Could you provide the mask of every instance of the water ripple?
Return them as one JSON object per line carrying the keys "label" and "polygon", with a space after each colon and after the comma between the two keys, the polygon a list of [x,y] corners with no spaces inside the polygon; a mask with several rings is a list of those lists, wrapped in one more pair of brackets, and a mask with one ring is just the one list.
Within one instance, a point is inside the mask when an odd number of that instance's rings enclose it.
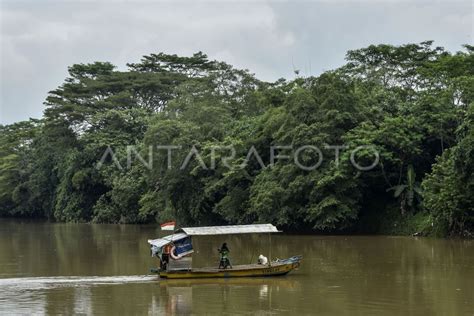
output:
{"label": "water ripple", "polygon": [[133,275],[131,276],[66,276],[44,277],[34,277],[8,278],[0,279],[0,293],[12,290],[29,290],[44,289],[60,287],[90,286],[95,285],[114,284],[137,283],[144,283],[156,281],[158,277],[149,275]]}

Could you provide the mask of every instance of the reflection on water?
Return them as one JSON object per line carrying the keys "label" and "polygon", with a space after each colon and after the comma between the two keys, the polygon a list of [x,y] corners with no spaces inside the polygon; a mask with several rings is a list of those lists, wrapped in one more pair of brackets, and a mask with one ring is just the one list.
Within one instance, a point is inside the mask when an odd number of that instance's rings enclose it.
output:
{"label": "reflection on water", "polygon": [[[156,276],[144,275],[156,262],[150,257],[146,239],[160,234],[154,226],[143,226],[26,223],[0,220],[0,313],[67,314],[145,314],[176,315],[188,314],[279,313],[338,315],[401,315],[470,315],[474,314],[474,283],[474,245],[473,241],[394,237],[300,236],[277,235],[273,237],[272,256],[282,258],[297,254],[304,256],[301,268],[285,277],[273,278],[206,279],[194,280],[158,280]],[[255,262],[259,254],[268,254],[268,239],[260,236],[228,236],[215,238],[202,237],[195,241],[196,255],[193,263],[201,266],[218,264],[218,254],[216,250],[224,240],[229,244],[233,264]]]}

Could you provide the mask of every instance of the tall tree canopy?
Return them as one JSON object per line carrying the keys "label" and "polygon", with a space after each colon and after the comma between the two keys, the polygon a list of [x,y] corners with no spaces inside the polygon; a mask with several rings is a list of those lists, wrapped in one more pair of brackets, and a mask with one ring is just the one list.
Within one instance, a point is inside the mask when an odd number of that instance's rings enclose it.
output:
{"label": "tall tree canopy", "polygon": [[[288,229],[325,232],[350,231],[379,231],[388,221],[392,226],[414,218],[419,222],[413,230],[426,234],[453,234],[472,235],[474,226],[473,127],[474,86],[474,47],[465,45],[462,51],[451,53],[428,42],[398,46],[376,45],[347,52],[347,65],[314,77],[263,82],[247,71],[234,68],[226,63],[210,60],[202,52],[186,57],[161,53],[144,56],[138,63],[130,63],[127,70],[119,71],[108,62],[72,65],[63,84],[48,94],[43,118],[0,127],[0,215],[38,217],[57,221],[127,223],[159,222],[175,218],[181,225],[228,224],[259,222],[272,222]],[[360,166],[371,165],[376,150],[378,164],[369,170],[353,167],[355,158]]]}

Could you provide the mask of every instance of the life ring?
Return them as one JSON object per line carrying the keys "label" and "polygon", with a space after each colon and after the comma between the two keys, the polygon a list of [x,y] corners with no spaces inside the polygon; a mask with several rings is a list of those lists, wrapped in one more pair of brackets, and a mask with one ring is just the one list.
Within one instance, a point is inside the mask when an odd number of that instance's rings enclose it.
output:
{"label": "life ring", "polygon": [[170,253],[169,253],[171,258],[174,260],[179,260],[184,257],[182,255],[180,256],[181,255],[176,255],[175,252],[176,247],[174,246],[173,246],[170,251]]}

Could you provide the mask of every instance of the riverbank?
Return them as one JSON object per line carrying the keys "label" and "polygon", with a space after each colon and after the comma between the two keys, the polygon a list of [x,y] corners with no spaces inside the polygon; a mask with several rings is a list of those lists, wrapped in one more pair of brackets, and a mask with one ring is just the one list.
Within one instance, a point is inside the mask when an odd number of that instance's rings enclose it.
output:
{"label": "riverbank", "polygon": [[[430,214],[426,212],[421,212],[414,214],[410,213],[402,215],[396,206],[391,207],[379,212],[375,209],[363,212],[354,226],[349,229],[340,231],[323,231],[307,229],[295,230],[284,228],[285,233],[293,235],[297,234],[312,235],[318,236],[319,235],[351,235],[355,236],[362,235],[387,236],[411,236],[424,237],[447,238],[463,238],[470,239],[474,238],[473,232],[466,230],[462,235],[450,235],[446,228],[435,224]],[[113,226],[118,225],[159,227],[160,223],[156,222],[140,223],[98,223],[82,221],[66,222],[51,221],[44,218],[24,217],[0,217],[0,220],[6,220],[21,223],[47,223],[92,224],[109,225]],[[196,226],[191,223],[186,226]]]}

